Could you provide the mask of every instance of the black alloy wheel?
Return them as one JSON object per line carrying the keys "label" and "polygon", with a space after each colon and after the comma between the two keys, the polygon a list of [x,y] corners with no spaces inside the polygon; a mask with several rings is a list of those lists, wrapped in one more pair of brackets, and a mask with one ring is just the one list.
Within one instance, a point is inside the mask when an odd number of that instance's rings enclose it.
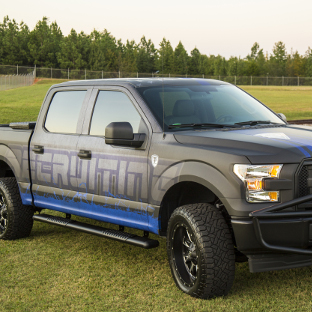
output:
{"label": "black alloy wheel", "polygon": [[198,270],[198,252],[195,244],[193,241],[185,224],[181,223],[177,223],[175,228],[173,232],[173,243],[174,247],[172,251],[173,253],[173,260],[176,270],[184,284],[188,287],[193,286],[196,282]]}
{"label": "black alloy wheel", "polygon": [[0,196],[0,235],[2,235],[5,231],[7,227],[8,219],[8,215],[7,204],[6,204],[4,196],[1,193]]}

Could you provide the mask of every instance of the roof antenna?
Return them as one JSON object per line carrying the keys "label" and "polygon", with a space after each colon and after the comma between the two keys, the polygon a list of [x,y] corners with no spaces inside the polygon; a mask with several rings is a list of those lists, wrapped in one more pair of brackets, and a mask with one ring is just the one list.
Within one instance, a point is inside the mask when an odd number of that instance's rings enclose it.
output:
{"label": "roof antenna", "polygon": [[165,139],[165,128],[164,130],[165,126],[165,103],[164,86],[163,69],[163,61],[164,63],[163,56],[164,55],[163,52],[164,52],[162,49],[162,94],[163,110],[163,139]]}

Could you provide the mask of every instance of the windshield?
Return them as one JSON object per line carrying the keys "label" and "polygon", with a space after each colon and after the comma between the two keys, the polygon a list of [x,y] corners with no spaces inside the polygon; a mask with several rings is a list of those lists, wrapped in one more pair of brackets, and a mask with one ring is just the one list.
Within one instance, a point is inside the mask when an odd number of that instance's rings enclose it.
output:
{"label": "windshield", "polygon": [[249,126],[274,123],[284,124],[284,122],[265,106],[248,94],[233,85],[218,85],[200,84],[196,85],[192,84],[188,85],[175,86],[164,83],[164,86],[159,86],[140,87],[137,89],[155,116],[161,126],[163,125],[163,116],[165,131],[174,131],[196,126],[207,126],[211,127],[215,124],[225,126]]}

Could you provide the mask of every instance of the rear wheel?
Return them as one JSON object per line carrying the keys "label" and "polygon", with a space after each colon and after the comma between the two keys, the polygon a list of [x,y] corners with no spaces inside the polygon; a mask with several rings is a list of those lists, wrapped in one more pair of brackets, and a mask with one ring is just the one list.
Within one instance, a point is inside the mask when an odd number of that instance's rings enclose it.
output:
{"label": "rear wheel", "polygon": [[220,211],[215,206],[208,204],[202,203],[200,204],[188,205],[177,208],[173,213],[169,221],[167,236],[167,250],[169,262],[176,285],[184,292],[192,296],[204,299],[226,295],[229,291],[234,280],[235,264],[234,248],[231,235],[228,227]]}
{"label": "rear wheel", "polygon": [[32,228],[33,222],[32,218],[34,213],[33,208],[23,205],[21,200],[18,186],[15,178],[1,178],[0,181],[0,239],[11,240],[21,238],[29,236]]}

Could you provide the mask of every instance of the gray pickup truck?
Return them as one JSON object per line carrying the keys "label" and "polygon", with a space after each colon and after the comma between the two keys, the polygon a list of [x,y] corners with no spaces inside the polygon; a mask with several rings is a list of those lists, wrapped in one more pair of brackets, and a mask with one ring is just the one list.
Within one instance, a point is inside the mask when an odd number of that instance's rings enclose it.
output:
{"label": "gray pickup truck", "polygon": [[[45,97],[37,122],[13,123],[0,126],[0,239],[14,239],[26,237],[30,234],[34,220],[66,227],[146,248],[158,247],[159,241],[149,238],[149,232],[166,237],[168,258],[175,284],[183,291],[195,297],[204,298],[226,295],[232,286],[236,261],[248,261],[251,273],[312,265],[312,131],[307,128],[288,125],[283,114],[276,114],[257,100],[237,87],[220,81],[200,79],[154,79],[117,79],[67,82],[52,86]],[[72,220],[71,214],[117,225],[116,229],[101,227]],[[42,212],[43,208],[64,213],[64,217],[56,217]],[[127,232],[125,227],[142,230],[141,237]]]}

